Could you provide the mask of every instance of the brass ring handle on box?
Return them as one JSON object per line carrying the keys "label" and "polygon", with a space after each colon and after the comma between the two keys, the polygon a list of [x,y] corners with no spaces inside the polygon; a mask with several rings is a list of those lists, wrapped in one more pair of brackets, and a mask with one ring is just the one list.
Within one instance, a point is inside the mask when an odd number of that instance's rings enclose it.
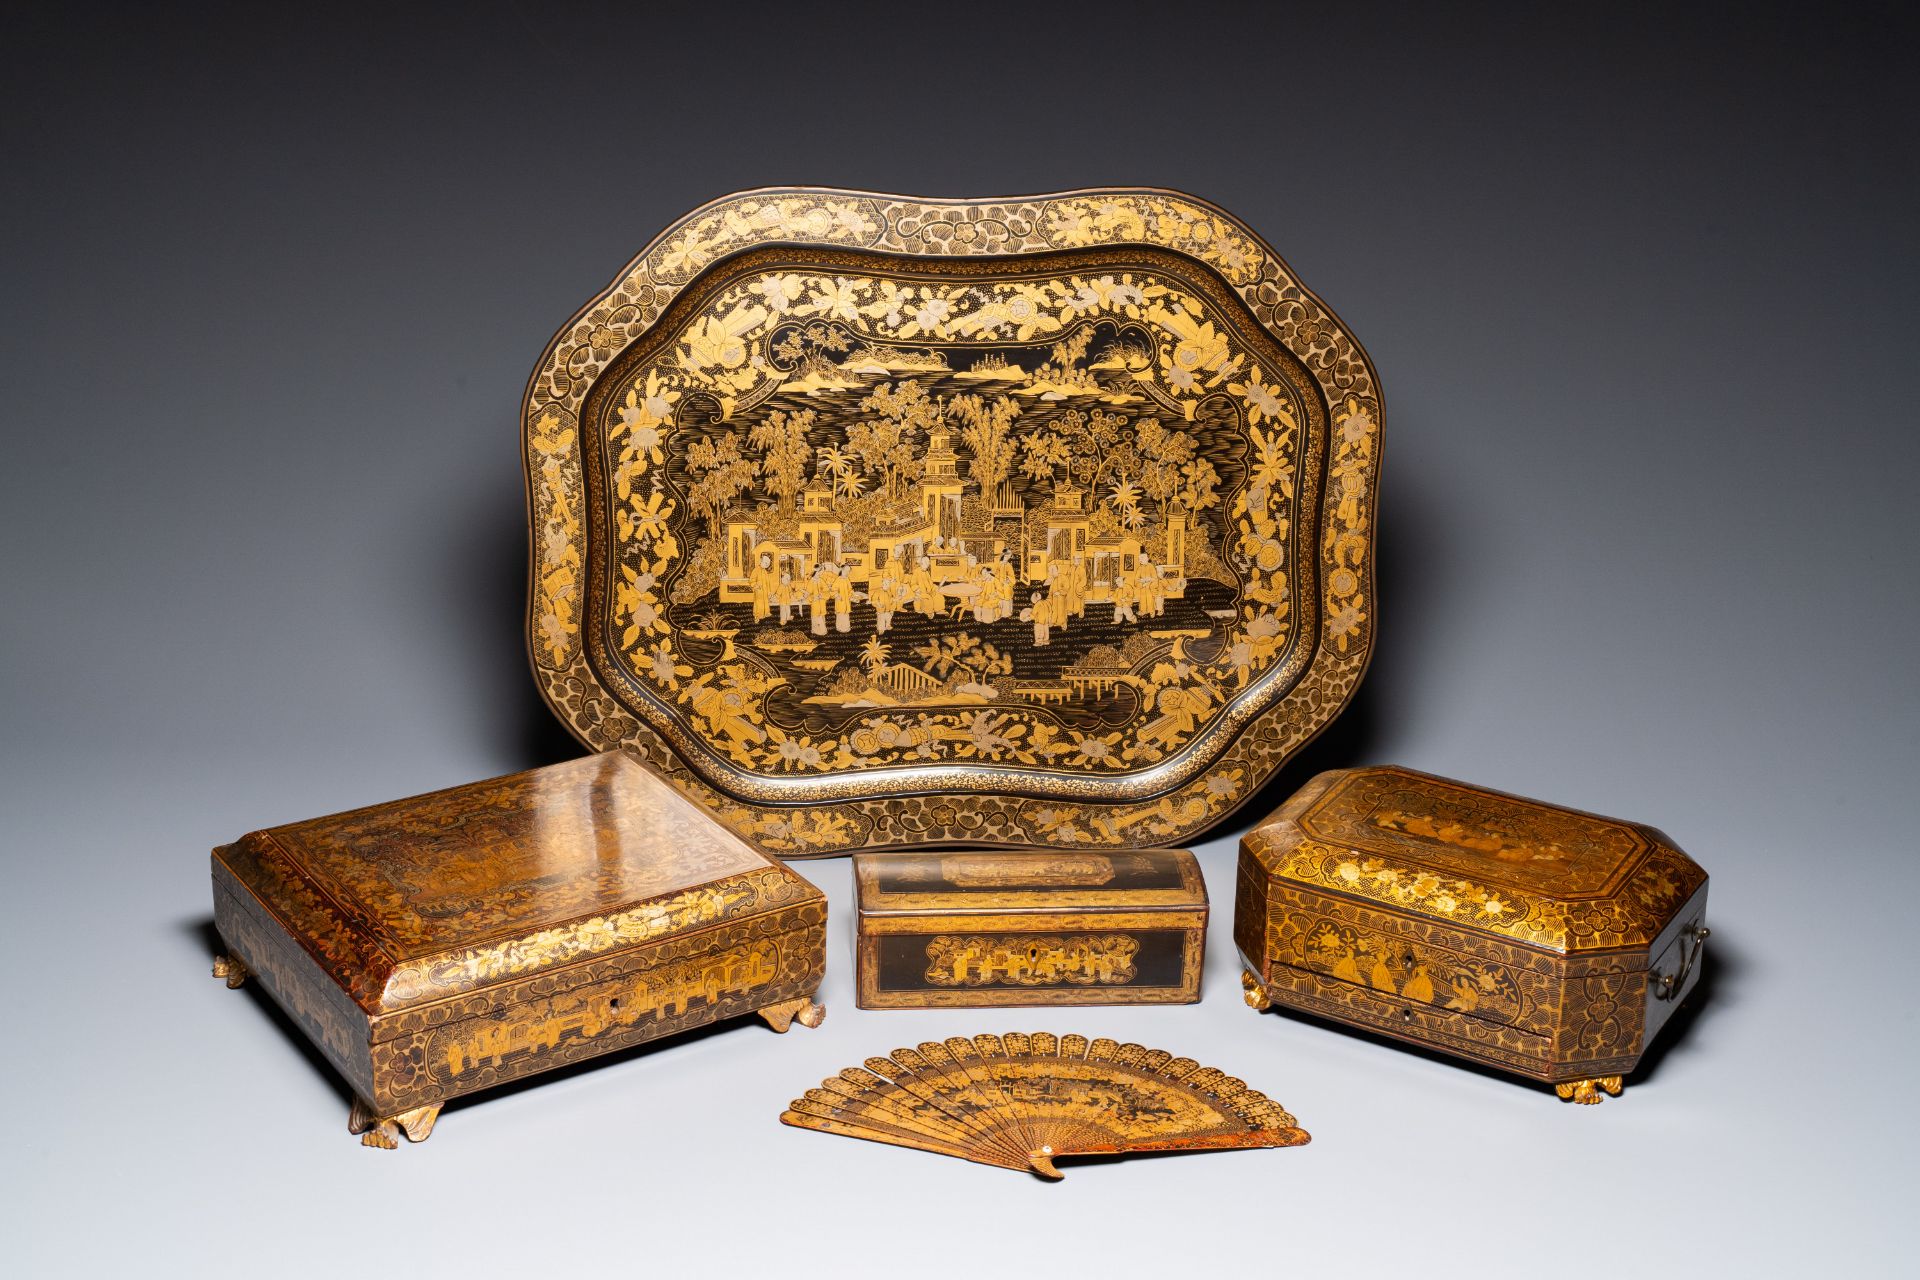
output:
{"label": "brass ring handle on box", "polygon": [[[1710,935],[1710,929],[1702,925],[1696,925],[1683,931],[1680,939],[1681,955],[1680,964],[1674,974],[1656,976],[1656,997],[1663,1000],[1672,1000],[1683,990],[1694,965],[1701,959],[1706,941]],[[1690,938],[1693,945],[1687,945]]]}

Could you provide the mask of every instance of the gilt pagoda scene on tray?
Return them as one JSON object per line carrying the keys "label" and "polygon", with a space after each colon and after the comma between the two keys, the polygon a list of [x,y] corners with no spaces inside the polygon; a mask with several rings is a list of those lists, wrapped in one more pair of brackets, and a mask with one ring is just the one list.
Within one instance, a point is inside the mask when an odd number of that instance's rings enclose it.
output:
{"label": "gilt pagoda scene on tray", "polygon": [[904,286],[889,278],[769,271],[721,290],[626,370],[600,404],[602,483],[611,491],[617,576],[608,606],[612,656],[640,691],[684,710],[718,751],[753,772],[796,773],[960,759],[1120,772],[1153,764],[1179,748],[1282,656],[1293,635],[1292,507],[1302,401],[1283,376],[1230,338],[1207,303],[1147,274]]}

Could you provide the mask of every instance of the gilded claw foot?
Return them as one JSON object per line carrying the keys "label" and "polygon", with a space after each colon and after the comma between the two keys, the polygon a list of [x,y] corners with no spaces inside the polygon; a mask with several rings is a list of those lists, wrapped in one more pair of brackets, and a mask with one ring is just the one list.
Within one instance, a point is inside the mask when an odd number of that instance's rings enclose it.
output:
{"label": "gilded claw foot", "polygon": [[826,1014],[825,1008],[807,996],[763,1007],[758,1013],[774,1031],[784,1034],[795,1021],[808,1028],[816,1028],[822,1023]]}
{"label": "gilded claw foot", "polygon": [[362,1146],[380,1149],[395,1149],[402,1134],[412,1143],[423,1142],[431,1135],[442,1104],[433,1104],[412,1109],[390,1117],[380,1117],[366,1104],[356,1097],[350,1114],[349,1132],[361,1135]]}
{"label": "gilded claw foot", "polygon": [[1582,1105],[1595,1105],[1603,1100],[1603,1094],[1618,1096],[1623,1092],[1622,1076],[1613,1075],[1557,1084],[1554,1089],[1560,1098]]}
{"label": "gilded claw foot", "polygon": [[237,989],[243,985],[250,973],[245,964],[236,958],[228,955],[219,955],[214,958],[211,971],[213,977],[224,979],[229,989]]}
{"label": "gilded claw foot", "polygon": [[1243,968],[1242,979],[1244,1000],[1248,1006],[1259,1012],[1263,1012],[1271,1008],[1272,999],[1261,980],[1250,970]]}

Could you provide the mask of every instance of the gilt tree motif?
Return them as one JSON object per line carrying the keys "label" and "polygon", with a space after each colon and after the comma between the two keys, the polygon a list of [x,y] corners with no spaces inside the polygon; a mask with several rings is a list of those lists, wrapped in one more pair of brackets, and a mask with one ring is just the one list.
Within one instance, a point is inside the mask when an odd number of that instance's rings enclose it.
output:
{"label": "gilt tree motif", "polygon": [[924,660],[927,670],[937,677],[946,678],[958,673],[975,682],[986,676],[1012,674],[1011,656],[965,631],[955,635],[935,638],[915,648],[913,652]]}
{"label": "gilt tree motif", "polygon": [[749,442],[752,447],[761,451],[760,473],[764,487],[784,506],[793,505],[806,482],[807,468],[813,452],[806,434],[814,426],[817,416],[813,409],[795,411],[776,410],[750,428]]}
{"label": "gilt tree motif", "polygon": [[990,402],[979,396],[962,394],[951,401],[950,410],[963,422],[962,437],[972,454],[971,473],[984,499],[991,503],[1001,484],[1010,475],[1018,447],[1010,432],[1011,425],[1021,412],[1019,404],[1009,396],[998,396]]}
{"label": "gilt tree motif", "polygon": [[687,466],[698,478],[692,486],[688,496],[689,505],[694,512],[706,518],[711,536],[716,539],[721,535],[725,512],[734,499],[753,485],[759,470],[755,463],[741,454],[737,438],[731,434],[714,438],[703,438],[693,443],[687,452]]}
{"label": "gilt tree motif", "polygon": [[836,444],[819,448],[820,465],[830,480],[834,495],[838,498],[849,498],[858,496],[864,484],[860,471],[860,460],[857,454]]}
{"label": "gilt tree motif", "polygon": [[850,426],[846,434],[846,447],[859,457],[869,474],[878,474],[889,499],[898,498],[906,483],[913,479],[920,465],[916,441],[941,420],[941,408],[921,383],[909,380],[881,385],[862,400],[859,407],[876,416]]}

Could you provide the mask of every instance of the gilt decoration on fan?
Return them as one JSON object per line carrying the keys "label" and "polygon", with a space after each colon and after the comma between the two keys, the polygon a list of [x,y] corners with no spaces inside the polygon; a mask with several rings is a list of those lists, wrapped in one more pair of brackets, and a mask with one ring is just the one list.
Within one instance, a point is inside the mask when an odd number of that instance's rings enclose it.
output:
{"label": "gilt decoration on fan", "polygon": [[1310,1140],[1290,1113],[1243,1081],[1169,1052],[1116,1041],[1041,1032],[949,1038],[867,1059],[863,1067],[845,1069],[792,1102],[781,1118],[785,1124],[1059,1178],[1058,1158],[1299,1146]]}

